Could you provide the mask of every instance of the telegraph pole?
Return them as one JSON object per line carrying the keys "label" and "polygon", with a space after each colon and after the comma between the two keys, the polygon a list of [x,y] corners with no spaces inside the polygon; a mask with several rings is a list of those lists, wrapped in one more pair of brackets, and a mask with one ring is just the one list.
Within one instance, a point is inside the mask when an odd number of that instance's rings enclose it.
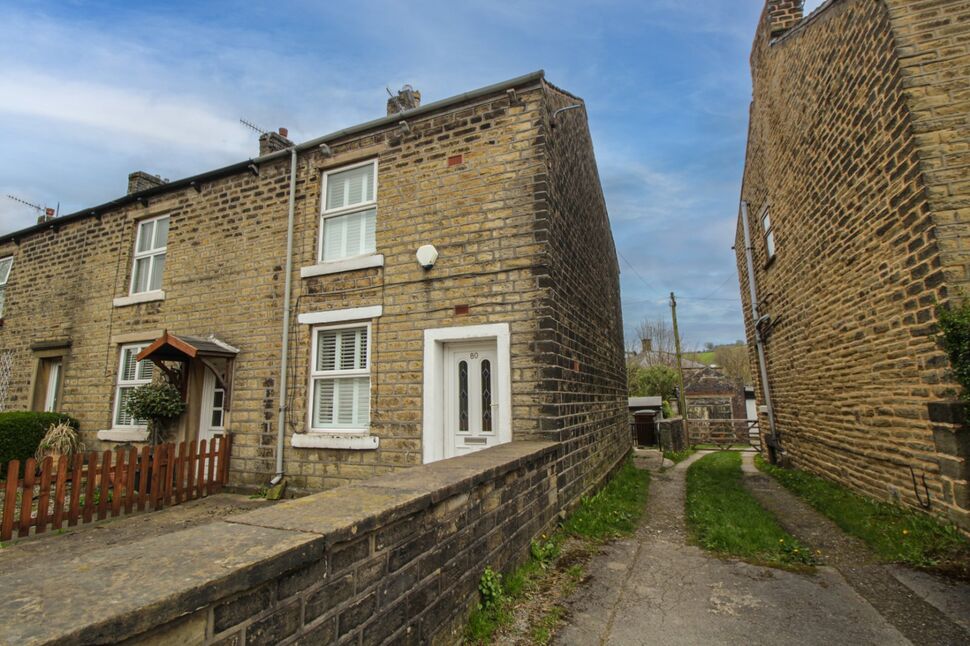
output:
{"label": "telegraph pole", "polygon": [[670,292],[670,302],[672,317],[679,382],[679,393],[678,402],[681,415],[684,421],[685,431],[687,424],[687,413],[686,398],[682,360],[681,343],[678,328],[676,309],[677,305],[674,292]]}

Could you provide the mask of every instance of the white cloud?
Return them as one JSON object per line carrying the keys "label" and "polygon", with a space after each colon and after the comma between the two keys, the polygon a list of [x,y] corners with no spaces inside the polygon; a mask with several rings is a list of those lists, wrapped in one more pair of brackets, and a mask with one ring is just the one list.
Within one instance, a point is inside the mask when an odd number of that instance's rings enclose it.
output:
{"label": "white cloud", "polygon": [[249,139],[237,121],[227,119],[195,99],[173,95],[154,97],[144,92],[120,87],[55,77],[36,71],[21,70],[0,76],[0,113],[62,122],[95,129],[111,135],[124,135],[163,141],[171,145],[205,151],[238,152],[245,149]]}

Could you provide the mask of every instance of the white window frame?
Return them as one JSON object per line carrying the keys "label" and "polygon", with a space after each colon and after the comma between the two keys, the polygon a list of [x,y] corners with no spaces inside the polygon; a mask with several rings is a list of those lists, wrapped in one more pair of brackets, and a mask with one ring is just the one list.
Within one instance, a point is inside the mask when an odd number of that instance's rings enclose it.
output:
{"label": "white window frame", "polygon": [[[376,238],[376,215],[378,196],[378,158],[368,160],[339,167],[324,171],[323,175],[321,201],[321,212],[319,221],[317,262],[326,264],[344,262],[353,258],[363,258],[375,255],[377,243]],[[368,252],[327,261],[323,260],[324,252],[324,239],[325,223],[327,219],[355,213],[372,209],[375,210],[375,250]],[[373,165],[373,200],[356,204],[352,206],[331,209],[327,209],[328,182],[331,175],[359,168],[368,165]]]}
{"label": "white window frame", "polygon": [[[350,427],[314,427],[314,386],[317,379],[357,378],[366,376],[368,380],[369,420],[373,412],[373,407],[369,404],[373,394],[373,381],[371,373],[373,339],[371,321],[359,321],[333,325],[315,325],[310,328],[311,336],[311,348],[307,397],[307,425],[308,433],[342,434],[359,435],[369,433],[370,426]],[[353,329],[362,327],[366,329],[367,338],[366,351],[366,367],[349,370],[332,370],[320,371],[316,369],[317,361],[318,332],[322,330]]]}
{"label": "white window frame", "polygon": [[5,292],[12,268],[14,257],[12,255],[0,258],[0,264],[9,261],[10,265],[6,273],[6,277],[0,283],[0,319],[4,318],[5,310],[6,296]]}
{"label": "white window frame", "polygon": [[150,341],[142,343],[126,344],[119,347],[119,365],[116,380],[114,403],[112,410],[112,429],[120,429],[143,430],[147,428],[147,424],[141,424],[121,425],[117,423],[121,402],[120,392],[123,387],[136,387],[147,384],[152,382],[152,378],[142,379],[137,379],[137,366],[136,369],[136,378],[131,380],[123,380],[122,377],[124,369],[125,351],[129,349],[133,350],[135,356],[142,350],[150,345]]}
{"label": "white window frame", "polygon": [[[150,289],[150,282],[157,256],[167,256],[167,247],[168,235],[166,238],[166,246],[159,248],[154,248],[140,252],[138,251],[140,238],[143,225],[150,222],[156,222],[152,229],[154,238],[158,220],[169,219],[169,234],[171,233],[170,224],[171,224],[170,215],[166,214],[139,220],[135,222],[136,229],[136,233],[133,250],[131,278],[130,284],[129,295],[133,296],[137,294],[153,294],[161,291],[161,286],[157,289]],[[140,292],[136,291],[136,269],[139,259],[151,258],[148,271],[149,281],[149,289]],[[164,281],[164,273],[162,278]]]}
{"label": "white window frame", "polygon": [[764,240],[767,260],[770,261],[776,257],[776,248],[773,225],[771,221],[769,206],[767,205],[761,210],[760,219],[762,230],[762,236]]}

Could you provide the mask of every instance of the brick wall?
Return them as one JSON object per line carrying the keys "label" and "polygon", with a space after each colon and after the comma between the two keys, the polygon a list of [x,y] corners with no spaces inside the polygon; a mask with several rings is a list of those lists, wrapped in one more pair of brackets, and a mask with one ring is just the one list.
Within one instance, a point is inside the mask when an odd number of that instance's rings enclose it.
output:
{"label": "brick wall", "polygon": [[[528,558],[531,539],[555,525],[562,500],[557,489],[557,445],[546,442],[517,442],[287,502],[215,523],[88,554],[78,559],[0,573],[0,584],[20,592],[0,600],[0,620],[8,639],[16,643],[261,644],[316,644],[457,643],[471,609],[478,602],[477,584],[486,565],[505,573]],[[75,582],[69,587],[36,586],[37,577]],[[98,598],[80,613],[78,598]]]}
{"label": "brick wall", "polygon": [[541,403],[541,428],[549,438],[565,443],[565,467],[560,474],[565,497],[571,501],[598,480],[631,446],[627,415],[628,398],[623,342],[618,265],[584,107],[562,112],[553,119],[556,110],[584,102],[547,83],[542,128],[537,137],[544,149],[544,173],[535,177],[534,196],[536,207],[535,236],[544,243],[540,265],[536,267],[537,281],[546,290],[538,312],[537,356],[540,364],[538,389]]}
{"label": "brick wall", "polygon": [[[772,317],[767,343],[767,361],[777,424],[785,450],[796,465],[829,477],[871,496],[918,506],[910,469],[926,478],[935,511],[967,525],[969,505],[959,470],[941,472],[941,461],[950,460],[965,470],[966,460],[947,451],[935,435],[929,406],[951,400],[956,388],[946,374],[946,361],[934,339],[934,304],[949,296],[941,255],[940,212],[933,210],[934,178],[927,179],[921,145],[926,141],[913,115],[914,89],[902,66],[912,66],[897,41],[896,15],[920,15],[919,24],[930,25],[926,11],[949,13],[955,3],[918,3],[844,0],[833,2],[772,42],[763,19],[752,52],[753,99],[742,198],[749,203],[755,272],[763,313]],[[757,367],[741,232],[738,228],[736,246],[752,366]],[[778,252],[774,260],[768,260],[759,215],[768,207]],[[944,429],[950,436],[966,432],[951,424]]]}

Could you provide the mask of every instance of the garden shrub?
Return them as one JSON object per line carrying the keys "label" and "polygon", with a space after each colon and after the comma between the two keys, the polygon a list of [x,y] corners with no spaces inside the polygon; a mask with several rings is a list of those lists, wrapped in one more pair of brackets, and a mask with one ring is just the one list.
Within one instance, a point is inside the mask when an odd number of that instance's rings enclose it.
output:
{"label": "garden shrub", "polygon": [[950,361],[954,377],[959,384],[963,387],[962,398],[966,401],[970,400],[970,302],[937,307],[937,314],[941,331],[940,342]]}
{"label": "garden shrub", "polygon": [[41,441],[52,424],[56,424],[64,420],[74,428],[78,429],[78,422],[69,416],[59,413],[34,412],[26,411],[12,411],[8,412],[0,412],[0,479],[4,479],[6,475],[6,462],[16,459],[22,462],[35,455]]}

